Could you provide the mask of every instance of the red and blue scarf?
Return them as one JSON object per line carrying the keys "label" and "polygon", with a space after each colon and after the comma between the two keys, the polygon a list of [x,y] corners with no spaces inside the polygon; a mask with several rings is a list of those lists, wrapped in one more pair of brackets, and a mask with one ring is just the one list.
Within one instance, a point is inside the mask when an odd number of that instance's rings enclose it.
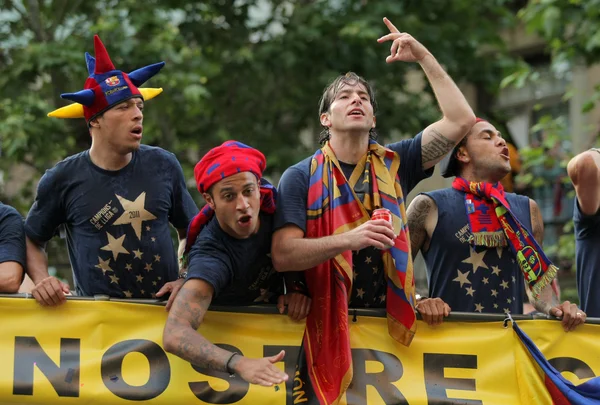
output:
{"label": "red and blue scarf", "polygon": [[505,197],[504,189],[500,183],[494,184],[483,182],[470,182],[457,176],[452,184],[453,188],[465,193],[465,204],[472,238],[470,243],[477,246],[497,247],[509,245],[517,260],[518,264],[532,293],[537,298],[542,290],[555,279],[558,268],[548,259],[530,231],[523,225],[511,211],[510,206]]}
{"label": "red and blue scarf", "polygon": [[[400,159],[396,153],[370,140],[368,151],[356,167],[350,181],[346,179],[336,157],[328,142],[312,156],[307,208],[307,238],[317,238],[345,232],[357,227],[370,219],[369,212],[377,208],[387,208],[392,214],[395,233],[399,235],[393,247],[382,252],[388,287],[386,302],[389,334],[397,341],[409,346],[416,331],[416,326],[413,269],[404,201],[398,173]],[[312,299],[311,311],[308,315],[297,377],[309,379],[312,391],[320,404],[337,404],[345,392],[352,379],[352,362],[348,324],[348,303],[352,288],[352,251],[345,251],[334,258],[306,271],[306,280]],[[359,182],[371,182],[362,204],[354,191],[354,185]]]}

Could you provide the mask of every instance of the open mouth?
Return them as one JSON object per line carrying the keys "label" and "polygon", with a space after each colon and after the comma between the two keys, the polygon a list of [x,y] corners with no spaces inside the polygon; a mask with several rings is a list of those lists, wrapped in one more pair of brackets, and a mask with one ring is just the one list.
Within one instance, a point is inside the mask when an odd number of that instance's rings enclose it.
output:
{"label": "open mouth", "polygon": [[504,158],[508,160],[510,156],[509,155],[509,151],[507,147],[506,147],[504,148],[503,148],[500,155]]}
{"label": "open mouth", "polygon": [[249,225],[252,219],[253,218],[249,215],[243,215],[238,219],[238,223],[243,226],[245,226]]}
{"label": "open mouth", "polygon": [[350,116],[364,116],[364,114],[362,110],[358,109],[353,109],[347,114]]}
{"label": "open mouth", "polygon": [[135,126],[130,132],[133,134],[140,136],[141,136],[143,130],[142,126]]}

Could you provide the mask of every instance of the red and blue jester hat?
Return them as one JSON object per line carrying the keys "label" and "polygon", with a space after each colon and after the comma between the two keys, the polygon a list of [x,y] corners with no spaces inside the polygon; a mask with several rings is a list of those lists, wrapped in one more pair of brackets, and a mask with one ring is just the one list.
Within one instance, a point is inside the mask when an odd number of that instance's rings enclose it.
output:
{"label": "red and blue jester hat", "polygon": [[146,101],[152,99],[162,92],[162,88],[137,88],[160,71],[166,62],[155,63],[128,73],[116,69],[99,37],[95,34],[94,38],[95,58],[85,52],[86,63],[89,75],[84,85],[84,90],[74,93],[63,93],[60,97],[76,102],[51,112],[47,116],[58,118],[84,118],[88,124],[94,118],[119,103],[135,97],[140,97]]}

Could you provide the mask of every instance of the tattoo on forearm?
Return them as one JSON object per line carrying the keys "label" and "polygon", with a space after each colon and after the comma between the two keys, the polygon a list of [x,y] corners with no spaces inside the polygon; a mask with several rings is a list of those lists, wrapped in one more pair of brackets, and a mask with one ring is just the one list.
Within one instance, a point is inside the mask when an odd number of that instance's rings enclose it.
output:
{"label": "tattoo on forearm", "polygon": [[456,143],[450,140],[440,133],[434,129],[430,128],[432,140],[426,144],[422,145],[422,165],[424,166],[430,162],[434,162],[438,160],[447,154],[454,147]]}
{"label": "tattoo on forearm", "polygon": [[536,241],[543,248],[544,226],[542,216],[538,205],[534,203],[532,205],[530,202],[530,213],[532,224],[532,229],[533,235]]}
{"label": "tattoo on forearm", "polygon": [[409,207],[407,213],[409,232],[410,236],[412,257],[414,259],[423,246],[423,245],[427,238],[427,233],[425,225],[428,216],[432,207],[433,202],[429,197],[423,196],[419,196]]}
{"label": "tattoo on forearm", "polygon": [[549,314],[551,309],[558,306],[560,303],[558,297],[554,292],[551,285],[549,284],[542,290],[539,297],[534,297],[533,294],[527,285],[525,285],[527,295],[531,304],[540,312],[547,314]]}
{"label": "tattoo on forearm", "polygon": [[553,306],[549,303],[543,300],[538,298],[539,299],[534,299],[532,300],[532,304],[536,310],[542,313],[549,314],[550,310]]}
{"label": "tattoo on forearm", "polygon": [[168,332],[176,336],[176,346],[173,352],[178,356],[197,366],[220,371],[226,371],[225,364],[231,353],[216,346],[201,335],[197,330],[202,322],[205,314],[211,301],[212,296],[207,296],[190,289],[182,288],[179,293],[172,309],[166,325]]}

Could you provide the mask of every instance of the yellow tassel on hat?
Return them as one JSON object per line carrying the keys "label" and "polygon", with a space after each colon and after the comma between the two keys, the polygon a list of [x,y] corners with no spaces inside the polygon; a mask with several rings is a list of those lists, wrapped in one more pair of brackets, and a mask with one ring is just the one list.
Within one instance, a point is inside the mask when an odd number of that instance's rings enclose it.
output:
{"label": "yellow tassel on hat", "polygon": [[[59,108],[47,114],[48,117],[61,118],[65,119],[72,118],[84,118],[83,105],[78,103],[75,103]],[[145,101],[150,100],[154,98],[160,94],[164,90],[161,88],[139,88],[140,93]]]}

